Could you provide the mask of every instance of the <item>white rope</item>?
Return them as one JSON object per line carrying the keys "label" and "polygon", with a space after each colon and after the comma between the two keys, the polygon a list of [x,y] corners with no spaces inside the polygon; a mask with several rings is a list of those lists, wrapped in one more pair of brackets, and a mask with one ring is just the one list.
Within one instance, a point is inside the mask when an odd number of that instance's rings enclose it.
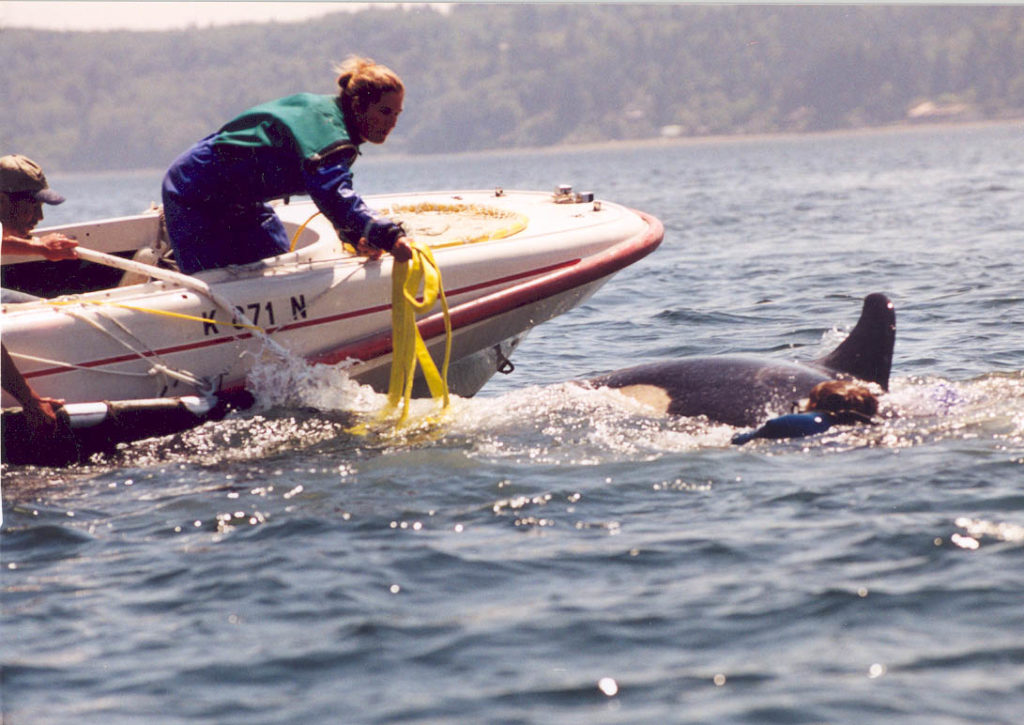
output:
{"label": "white rope", "polygon": [[10,355],[14,358],[43,364],[55,367],[60,367],[110,375],[114,375],[126,377],[149,378],[159,375],[170,377],[203,390],[211,387],[210,382],[198,377],[187,371],[179,371],[160,363],[152,364],[150,370],[144,373],[139,373],[89,367],[63,361],[59,361],[41,357],[11,351]]}
{"label": "white rope", "polygon": [[[162,360],[155,351],[118,320],[93,308],[98,316],[119,328],[129,340],[122,339],[82,311],[60,306],[60,310],[89,325],[152,366],[147,373],[134,373],[86,367],[63,361],[57,361],[14,353],[18,357],[55,366],[132,377],[152,377],[160,375],[180,381],[203,390],[212,388],[212,381],[203,379],[189,371],[175,369]],[[276,349],[282,349],[277,343],[270,340],[261,330],[251,323],[241,311],[220,295],[211,290],[207,283],[187,275],[115,256],[80,246],[76,250],[80,259],[172,283],[194,291],[210,299],[232,317],[238,318],[258,331],[269,344]],[[150,357],[155,357],[160,361],[154,363]]]}
{"label": "white rope", "polygon": [[[62,307],[61,311],[89,325],[126,349],[151,366],[148,375],[153,376],[159,374],[205,389],[212,388],[212,383],[205,381],[190,371],[176,369],[167,364],[151,347],[141,340],[124,325],[119,321],[100,310],[92,309],[98,316],[116,326],[129,340],[121,339],[111,331],[102,326],[83,311]],[[149,358],[156,358],[158,362],[152,362]],[[165,386],[168,381],[163,380]],[[138,344],[137,348],[133,342]]]}
{"label": "white rope", "polygon": [[39,363],[50,366],[81,370],[111,375],[116,375],[128,377],[151,377],[153,372],[140,373],[93,368],[64,361],[60,361],[38,356],[9,351],[12,358]]}
{"label": "white rope", "polygon": [[192,276],[126,259],[87,248],[76,248],[79,258],[99,264],[141,274],[184,287],[208,298],[224,310],[230,317],[238,319],[255,330],[275,352],[284,357],[289,357],[288,351],[270,337],[261,329],[251,322],[241,309],[235,306],[227,299],[215,291],[205,282]]}
{"label": "white rope", "polygon": [[[61,306],[60,310],[88,324],[152,366],[145,374],[89,367],[13,352],[13,356],[25,360],[53,366],[128,377],[153,377],[160,375],[180,381],[193,386],[202,391],[213,392],[213,379],[204,379],[189,371],[172,368],[150,347],[116,319],[93,308],[101,318],[117,326],[130,340],[121,339],[82,311]],[[293,356],[281,345],[269,337],[265,331],[251,322],[242,310],[214,290],[205,282],[192,276],[108,254],[80,246],[76,250],[79,258],[91,262],[156,279],[186,288],[211,300],[228,314],[232,319],[239,320],[250,328],[276,353],[283,358],[289,359]],[[151,357],[157,358],[160,362],[152,362]]]}

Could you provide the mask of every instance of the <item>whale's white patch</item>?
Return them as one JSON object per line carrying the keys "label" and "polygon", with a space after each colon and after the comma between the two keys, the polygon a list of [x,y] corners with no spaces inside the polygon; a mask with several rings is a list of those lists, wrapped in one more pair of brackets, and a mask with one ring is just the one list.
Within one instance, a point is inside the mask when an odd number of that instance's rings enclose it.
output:
{"label": "whale's white patch", "polygon": [[667,414],[669,406],[672,400],[668,393],[664,388],[652,385],[637,384],[616,388],[617,392],[640,402],[654,409],[661,414]]}

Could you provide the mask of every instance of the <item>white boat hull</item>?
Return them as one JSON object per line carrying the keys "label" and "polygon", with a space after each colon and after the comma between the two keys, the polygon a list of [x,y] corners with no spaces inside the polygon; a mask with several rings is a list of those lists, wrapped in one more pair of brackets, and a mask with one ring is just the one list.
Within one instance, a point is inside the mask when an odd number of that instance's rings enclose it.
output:
{"label": "white boat hull", "polygon": [[[350,360],[352,377],[381,391],[387,388],[391,358],[390,308],[392,259],[388,254],[375,262],[346,253],[326,220],[320,215],[307,224],[294,252],[244,267],[202,272],[196,276],[262,331],[231,324],[230,314],[205,295],[171,282],[155,281],[3,307],[3,342],[37,392],[71,402],[143,399],[239,389],[268,339],[308,361],[332,364]],[[369,204],[389,212],[417,206],[473,205],[501,211],[528,223],[506,238],[457,244],[440,232],[433,243],[430,228],[415,237],[431,243],[449,301],[453,331],[451,389],[460,396],[474,395],[533,326],[572,309],[590,296],[617,271],[650,253],[661,241],[663,230],[657,219],[612,203],[554,203],[551,195],[535,192],[442,192],[369,197]],[[84,246],[112,253],[153,245],[159,228],[154,215],[59,228],[75,234]],[[436,361],[441,359],[444,341],[443,320],[438,310],[417,323]],[[277,207],[287,229],[296,230],[317,210],[310,202]],[[5,393],[4,405],[15,404]]]}

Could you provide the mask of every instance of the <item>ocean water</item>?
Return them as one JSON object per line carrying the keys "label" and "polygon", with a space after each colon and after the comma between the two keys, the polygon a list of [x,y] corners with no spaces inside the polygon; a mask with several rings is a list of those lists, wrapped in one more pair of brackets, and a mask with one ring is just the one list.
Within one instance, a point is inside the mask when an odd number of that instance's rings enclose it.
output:
{"label": "ocean water", "polygon": [[[666,225],[661,249],[615,277],[585,305],[534,330],[514,356],[515,373],[495,377],[476,398],[458,401],[441,435],[362,439],[345,432],[346,413],[362,393],[337,370],[296,367],[264,371],[253,385],[293,391],[255,410],[176,436],[136,443],[118,457],[68,469],[4,468],[0,620],[3,722],[12,725],[56,723],[1021,723],[1024,711],[1024,126],[1007,125],[401,160],[369,156],[356,171],[363,192],[447,188],[552,188],[563,182],[654,214]],[[897,307],[897,340],[884,424],[805,439],[730,446],[735,429],[688,419],[662,419],[607,392],[582,390],[566,382],[648,360],[745,351],[784,359],[817,357],[838,343],[856,321],[865,294],[885,292]],[[49,213],[48,223],[138,212],[159,196],[160,172],[50,177],[70,201]]]}

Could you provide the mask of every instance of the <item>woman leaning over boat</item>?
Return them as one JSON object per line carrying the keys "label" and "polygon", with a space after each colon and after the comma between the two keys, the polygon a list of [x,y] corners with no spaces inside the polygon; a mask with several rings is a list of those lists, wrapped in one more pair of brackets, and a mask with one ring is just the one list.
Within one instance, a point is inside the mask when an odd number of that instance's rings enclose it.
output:
{"label": "woman leaning over boat", "polygon": [[162,194],[168,232],[180,271],[188,273],[235,264],[244,264],[289,251],[288,234],[267,201],[307,193],[345,239],[363,241],[361,246],[373,255],[389,250],[399,262],[411,258],[409,242],[398,225],[375,214],[352,188],[352,166],[363,142],[383,143],[397,122],[404,99],[404,85],[393,71],[368,59],[353,56],[338,68],[338,95],[302,93],[274,100],[247,110],[180,156],[165,174]]}

